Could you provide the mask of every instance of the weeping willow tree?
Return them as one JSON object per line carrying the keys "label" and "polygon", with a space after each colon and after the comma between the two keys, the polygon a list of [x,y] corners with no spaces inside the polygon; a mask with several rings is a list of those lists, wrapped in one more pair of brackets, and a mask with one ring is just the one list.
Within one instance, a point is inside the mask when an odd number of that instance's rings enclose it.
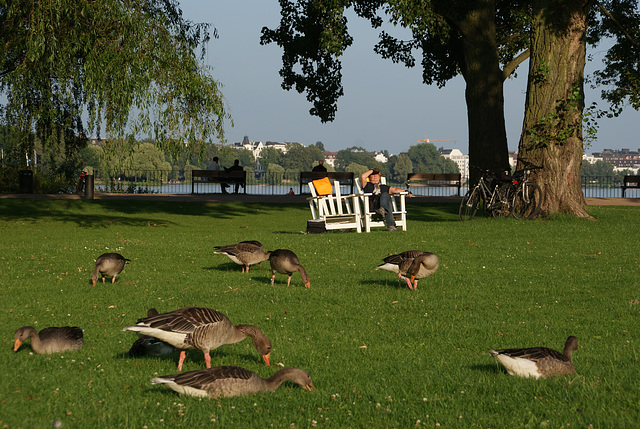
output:
{"label": "weeping willow tree", "polygon": [[208,68],[202,65],[201,60],[211,36],[208,25],[195,23],[184,19],[176,0],[52,0],[44,1],[0,0],[0,72],[1,118],[20,138],[18,144],[23,152],[29,152],[38,138],[46,148],[63,144],[66,151],[87,143],[85,137],[89,133],[107,138],[112,144],[106,151],[114,153],[131,152],[136,136],[151,137],[160,147],[174,153],[184,150],[185,144],[192,153],[203,153],[205,144],[213,139],[224,141],[224,122],[229,118],[219,82],[213,79]]}

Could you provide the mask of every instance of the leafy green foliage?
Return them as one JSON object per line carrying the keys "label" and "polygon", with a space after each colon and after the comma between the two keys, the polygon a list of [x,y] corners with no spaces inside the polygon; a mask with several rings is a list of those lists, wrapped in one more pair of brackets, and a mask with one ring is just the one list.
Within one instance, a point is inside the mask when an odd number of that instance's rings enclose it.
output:
{"label": "leafy green foliage", "polygon": [[354,147],[343,149],[337,152],[336,156],[335,165],[338,170],[346,170],[347,166],[354,163],[367,167],[365,170],[371,168],[378,167],[384,175],[387,170],[386,166],[376,160],[370,152],[361,147]]}
{"label": "leafy green foliage", "polygon": [[[282,55],[283,67],[280,73],[283,79],[282,87],[287,90],[295,88],[299,93],[307,91],[307,100],[314,104],[309,113],[319,116],[323,122],[334,120],[336,109],[335,99],[343,94],[341,83],[341,63],[337,58],[352,42],[352,38],[347,32],[346,19],[343,15],[344,6],[332,1],[328,7],[321,2],[298,1],[294,3],[286,0],[280,0],[282,19],[279,29],[273,30],[263,28],[260,44],[265,44],[273,42],[286,43],[289,48]],[[302,69],[300,73],[293,70],[298,68]]]}
{"label": "leafy green foliage", "polygon": [[633,0],[599,1],[599,8],[592,13],[589,28],[589,42],[596,45],[605,38],[612,38],[614,42],[613,46],[608,49],[604,59],[605,67],[595,72],[595,78],[592,84],[594,88],[602,88],[602,98],[610,103],[612,115],[618,115],[627,102],[636,110],[640,110],[640,11],[637,1]]}
{"label": "leafy green foliage", "polygon": [[[103,126],[107,136],[112,138],[111,153],[121,153],[132,146],[134,136],[148,135],[163,148],[174,152],[181,149],[186,141],[194,153],[203,154],[203,144],[213,138],[224,140],[223,121],[229,119],[219,85],[199,62],[194,51],[209,40],[208,26],[185,21],[176,0],[99,0],[93,1],[54,0],[46,2],[0,1],[0,40],[4,48],[0,63],[0,92],[8,99],[2,110],[5,123],[23,132],[22,147],[30,150],[37,136],[46,147],[60,143],[81,145],[88,130],[99,135]],[[89,117],[88,124],[83,124],[82,115],[86,108]]]}
{"label": "leafy green foliage", "polygon": [[406,179],[408,174],[413,172],[413,164],[411,160],[407,154],[402,153],[395,157],[389,159],[389,163],[393,163],[391,170],[394,172],[392,176],[396,183],[403,183]]}
{"label": "leafy green foliage", "polygon": [[314,162],[324,159],[324,154],[316,145],[304,146],[298,143],[287,143],[286,145],[287,153],[282,158],[282,165],[286,170],[297,171],[309,171],[312,169]]}
{"label": "leafy green foliage", "polygon": [[267,147],[262,150],[260,154],[260,163],[265,172],[269,167],[272,164],[281,166],[284,155],[282,151],[276,149],[271,147]]}
{"label": "leafy green foliage", "polygon": [[432,173],[459,173],[457,164],[452,160],[444,158],[432,143],[423,143],[413,146],[411,146],[408,152],[408,156],[413,166],[413,172]]}

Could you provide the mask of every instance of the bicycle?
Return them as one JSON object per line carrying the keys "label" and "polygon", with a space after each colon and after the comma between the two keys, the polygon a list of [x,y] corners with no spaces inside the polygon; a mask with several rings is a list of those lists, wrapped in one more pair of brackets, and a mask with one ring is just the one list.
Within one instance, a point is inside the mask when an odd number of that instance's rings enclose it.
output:
{"label": "bicycle", "polygon": [[459,217],[461,221],[471,220],[479,209],[482,208],[486,216],[491,215],[495,218],[510,216],[512,211],[511,206],[513,200],[513,196],[515,191],[510,181],[506,181],[494,173],[489,171],[473,167],[478,169],[481,173],[478,183],[466,193],[461,202],[459,210]]}
{"label": "bicycle", "polygon": [[529,181],[529,175],[531,170],[543,168],[533,164],[523,159],[518,160],[525,166],[525,169],[517,171],[513,174],[512,181],[517,190],[514,194],[511,205],[513,218],[526,220],[531,219],[539,213],[543,194],[540,186],[536,183]]}

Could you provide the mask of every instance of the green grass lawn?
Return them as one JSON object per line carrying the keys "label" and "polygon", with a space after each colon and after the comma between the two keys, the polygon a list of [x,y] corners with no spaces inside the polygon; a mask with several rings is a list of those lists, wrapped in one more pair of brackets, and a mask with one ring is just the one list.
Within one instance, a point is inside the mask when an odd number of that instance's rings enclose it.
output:
{"label": "green grass lawn", "polygon": [[[303,234],[309,214],[307,205],[178,203],[145,201],[0,200],[0,284],[4,295],[0,307],[0,428],[47,428],[58,417],[66,428],[127,427],[293,427],[560,427],[585,428],[638,427],[640,420],[640,366],[639,209],[635,207],[590,207],[594,220],[561,217],[532,221],[480,219],[460,223],[455,205],[408,202],[409,232],[396,232]],[[210,307],[227,315],[234,324],[256,324],[272,340],[271,367],[266,367],[249,340],[212,351],[213,365],[240,365],[266,378],[279,368],[276,363],[308,370],[318,390],[310,393],[289,382],[276,391],[245,397],[211,400],[180,396],[166,388],[149,384],[152,377],[176,373],[177,358],[130,358],[127,353],[137,334],[121,331],[154,307],[163,312],[190,305]],[[494,348],[545,346],[561,350],[568,335],[578,336],[578,349],[574,354],[576,376],[544,380],[510,377],[486,352]],[[244,240],[260,240],[268,251],[286,247],[297,254],[311,277],[311,289],[304,288],[298,273],[287,288],[285,275],[278,275],[273,287],[268,261],[247,274],[223,255],[214,255],[212,247]],[[32,355],[28,340],[16,354],[12,350],[14,331],[25,324],[37,327],[76,325],[84,329],[85,346],[81,351],[52,355]],[[386,255],[412,249],[431,251],[440,257],[440,269],[412,292],[391,273],[373,270]],[[104,252],[117,252],[132,260],[114,284],[90,286],[94,259]],[[184,370],[204,368],[202,352],[189,351]]]}

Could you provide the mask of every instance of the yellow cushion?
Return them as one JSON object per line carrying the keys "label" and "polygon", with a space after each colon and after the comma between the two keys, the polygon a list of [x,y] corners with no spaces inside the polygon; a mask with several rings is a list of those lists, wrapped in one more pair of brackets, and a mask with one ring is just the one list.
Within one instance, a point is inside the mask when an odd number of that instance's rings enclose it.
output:
{"label": "yellow cushion", "polygon": [[331,195],[333,192],[332,186],[329,177],[325,177],[321,179],[313,180],[313,184],[315,188],[318,195]]}

